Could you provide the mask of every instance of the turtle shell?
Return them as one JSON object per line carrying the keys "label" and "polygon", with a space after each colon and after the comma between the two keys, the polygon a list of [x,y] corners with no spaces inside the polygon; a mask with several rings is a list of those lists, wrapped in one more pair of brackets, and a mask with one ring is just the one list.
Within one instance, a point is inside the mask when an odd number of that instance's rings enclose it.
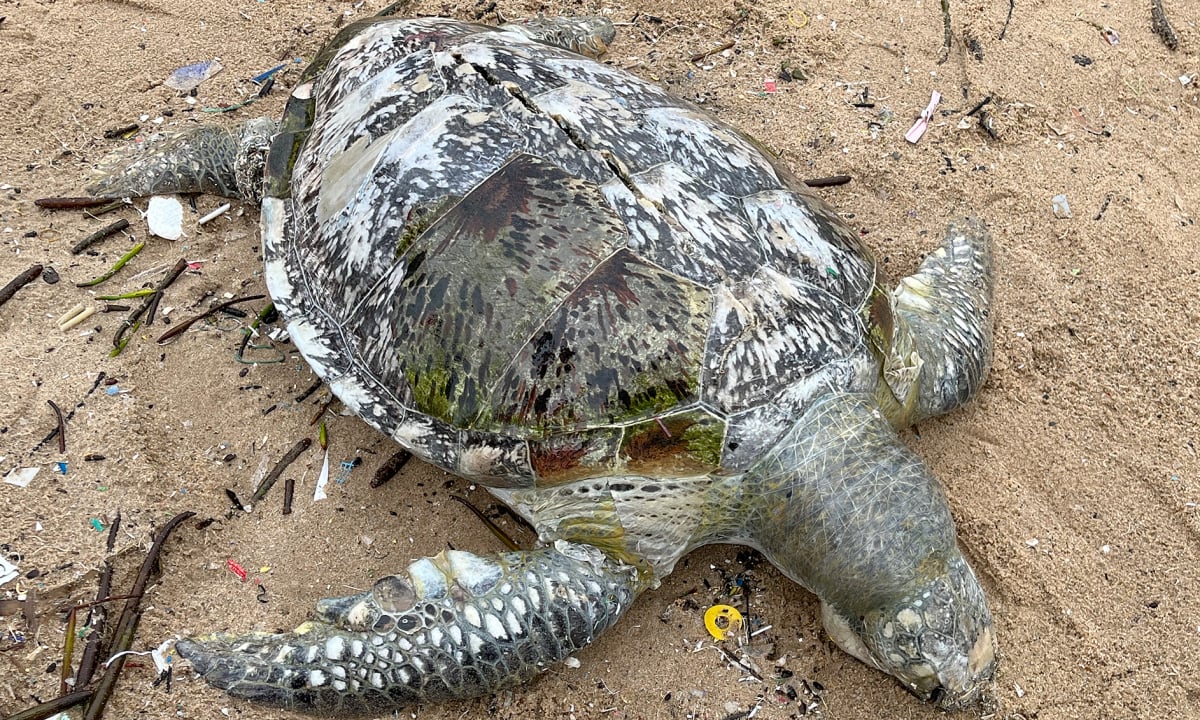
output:
{"label": "turtle shell", "polygon": [[667,478],[741,469],[756,460],[821,387],[867,386],[878,373],[865,339],[864,310],[875,286],[875,265],[853,232],[751,139],[663,90],[617,69],[505,30],[434,19],[378,19],[345,29],[293,93],[269,155],[263,221],[268,286],[298,348],[346,405],[412,451],[451,471],[501,488],[624,473]]}

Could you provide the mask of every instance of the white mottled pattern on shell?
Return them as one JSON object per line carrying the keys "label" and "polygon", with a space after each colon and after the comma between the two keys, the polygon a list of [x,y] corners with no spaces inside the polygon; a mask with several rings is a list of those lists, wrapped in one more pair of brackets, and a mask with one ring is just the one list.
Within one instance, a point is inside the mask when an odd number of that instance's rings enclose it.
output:
{"label": "white mottled pattern on shell", "polygon": [[[737,449],[723,449],[722,464],[743,467],[752,460],[746,448],[765,446],[766,416],[783,421],[796,403],[782,409],[774,401],[831,385],[848,390],[863,378],[864,354],[859,314],[874,282],[874,266],[850,231],[800,184],[783,177],[749,139],[654,85],[618,70],[511,33],[439,19],[381,21],[363,30],[336,53],[314,84],[315,120],[293,168],[290,198],[267,200],[273,209],[264,213],[268,284],[306,357],[322,377],[337,381],[366,419],[415,453],[449,470],[498,486],[529,486],[535,479],[522,429],[505,435],[460,428],[416,411],[399,352],[405,338],[392,336],[385,278],[405,275],[408,258],[396,255],[398,241],[416,214],[467,194],[519,153],[529,154],[597,186],[626,228],[626,247],[644,260],[714,295],[702,390],[705,405],[731,413],[727,439],[743,438]],[[754,308],[738,320],[733,304]]]}

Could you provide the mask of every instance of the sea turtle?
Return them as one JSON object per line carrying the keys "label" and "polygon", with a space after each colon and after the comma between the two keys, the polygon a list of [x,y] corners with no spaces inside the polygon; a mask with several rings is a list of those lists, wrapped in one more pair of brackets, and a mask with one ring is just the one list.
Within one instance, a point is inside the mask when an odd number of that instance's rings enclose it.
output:
{"label": "sea turtle", "polygon": [[782,573],[819,596],[828,635],[851,655],[898,678],[912,693],[950,707],[973,703],[989,683],[996,662],[992,620],[981,586],[958,548],[944,490],[896,431],[966,403],[982,385],[990,355],[991,240],[982,222],[951,223],[942,245],[893,290],[855,232],[754,140],[658,87],[595,60],[614,34],[603,19],[556,19],[489,27],[440,18],[402,19],[384,15],[348,26],[320,53],[291,93],[281,124],[258,118],[231,130],[201,126],[162,142],[91,189],[99,197],[209,191],[260,202],[267,286],[297,348],[348,408],[419,457],[485,487],[538,529],[540,547],[485,557],[451,549],[377,581],[369,592],[319,602],[316,619],[287,634],[217,635],[178,641],[177,649],[207,681],[237,696],[321,712],[374,711],[411,703],[480,696],[529,678],[593,641],[693,548],[711,543],[741,543],[760,550]]}

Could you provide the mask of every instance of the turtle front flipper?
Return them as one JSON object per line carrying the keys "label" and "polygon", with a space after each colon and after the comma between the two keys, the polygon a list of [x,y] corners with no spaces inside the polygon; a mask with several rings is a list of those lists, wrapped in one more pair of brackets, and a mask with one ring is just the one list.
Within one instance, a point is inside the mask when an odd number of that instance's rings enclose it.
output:
{"label": "turtle front flipper", "polygon": [[276,128],[274,121],[257,117],[232,128],[213,125],[203,125],[164,135],[135,150],[134,158],[120,151],[106,161],[99,179],[87,188],[91,196],[107,198],[142,197],[160,194],[205,193],[245,199],[257,203],[262,196],[262,172],[266,149]]}
{"label": "turtle front flipper", "polygon": [[991,360],[993,336],[990,308],[994,283],[992,268],[992,243],[990,233],[981,221],[968,219],[949,225],[942,246],[926,258],[916,273],[903,279],[892,294],[896,324],[889,351],[884,360],[884,378],[900,403],[911,408],[909,419],[914,421],[948,412],[968,402],[983,384]]}
{"label": "turtle front flipper", "polygon": [[288,708],[323,713],[380,712],[411,704],[481,697],[529,679],[585,646],[618,620],[641,587],[635,568],[610,559],[594,548],[560,541],[553,547],[484,557],[453,550],[409,564],[406,574],[383,577],[371,590],[358,595],[320,601],[317,621],[304,623],[291,634],[216,635],[178,641],[177,650],[207,682],[236,696]]}

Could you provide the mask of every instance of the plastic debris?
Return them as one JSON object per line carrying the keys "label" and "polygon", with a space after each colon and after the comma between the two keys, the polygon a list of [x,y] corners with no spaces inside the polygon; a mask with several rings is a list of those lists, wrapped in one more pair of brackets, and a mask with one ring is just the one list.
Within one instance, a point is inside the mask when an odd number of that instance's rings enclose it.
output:
{"label": "plastic debris", "polygon": [[226,567],[243,581],[246,581],[248,577],[247,571],[238,563],[232,559],[227,559],[226,563]]}
{"label": "plastic debris", "polygon": [[0,586],[15,579],[19,576],[19,572],[18,567],[14,564],[9,562],[0,556]]}
{"label": "plastic debris", "polygon": [[314,502],[323,500],[327,498],[326,488],[329,480],[329,454],[326,450],[322,466],[316,485],[313,498]]}
{"label": "plastic debris", "polygon": [[724,640],[730,634],[736,633],[740,628],[743,622],[743,617],[737,609],[729,605],[719,604],[711,607],[705,612],[704,619],[706,628],[712,637],[719,641]]}
{"label": "plastic debris", "polygon": [[765,79],[763,83],[764,92],[769,94],[778,92],[777,84],[774,79]]}
{"label": "plastic debris", "polygon": [[231,203],[227,202],[200,218],[197,222],[198,226],[202,226],[221,216],[231,208]]}
{"label": "plastic debris", "polygon": [[223,68],[219,61],[214,60],[197,63],[181,67],[172,72],[170,76],[164,81],[164,85],[181,92],[189,92],[197,87],[206,80],[220,72]]}
{"label": "plastic debris", "polygon": [[255,84],[261,84],[270,78],[279,71],[286,67],[288,63],[282,63],[255,76],[250,80]]}
{"label": "plastic debris", "polygon": [[335,479],[335,482],[340,485],[344,485],[349,479],[352,470],[353,470],[356,464],[351,461],[341,461],[339,470]]}
{"label": "plastic debris", "polygon": [[581,667],[581,661],[573,656],[569,656],[564,659],[563,663],[567,668],[577,669]]}
{"label": "plastic debris", "polygon": [[1052,206],[1055,217],[1061,219],[1070,219],[1072,215],[1068,201],[1065,194],[1060,194],[1052,197]]}
{"label": "plastic debris", "polygon": [[182,236],[182,225],[183,211],[181,203],[173,197],[153,196],[150,200],[144,216],[147,222],[150,233],[161,238],[169,240],[176,240]]}
{"label": "plastic debris", "polygon": [[920,117],[905,135],[905,139],[909,142],[914,144],[918,142],[928,129],[929,122],[937,106],[940,102],[941,96],[938,91],[933,91],[928,105],[922,113]]}
{"label": "plastic debris", "polygon": [[91,518],[89,521],[89,525],[97,532],[103,532],[105,529],[105,525],[97,518]]}
{"label": "plastic debris", "polygon": [[64,461],[60,461],[56,463],[57,468],[61,475],[68,475],[68,462]]}
{"label": "plastic debris", "polygon": [[18,467],[10,470],[4,477],[4,483],[24,488],[28,486],[40,471],[40,467]]}
{"label": "plastic debris", "polygon": [[1101,33],[1105,40],[1112,46],[1118,45],[1120,41],[1120,37],[1117,31],[1110,27],[1106,26],[1101,29]]}

